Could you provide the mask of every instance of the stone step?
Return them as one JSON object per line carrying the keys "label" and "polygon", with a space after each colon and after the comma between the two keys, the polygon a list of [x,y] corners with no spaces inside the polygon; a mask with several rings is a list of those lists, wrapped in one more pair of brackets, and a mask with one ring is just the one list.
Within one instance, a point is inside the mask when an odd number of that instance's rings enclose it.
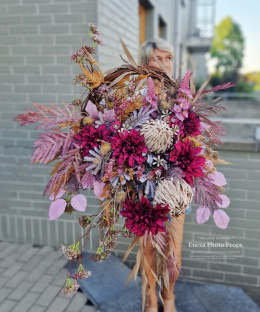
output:
{"label": "stone step", "polygon": [[219,113],[218,114],[219,117],[234,118],[260,118],[260,102],[252,101],[243,101],[239,100],[235,101],[230,100],[228,101],[223,101],[223,105],[226,106],[226,110]]}
{"label": "stone step", "polygon": [[221,121],[222,125],[224,126],[227,137],[229,137],[254,138],[260,141],[260,118],[227,118],[219,117],[221,118],[215,117],[217,118],[209,118],[213,121]]}

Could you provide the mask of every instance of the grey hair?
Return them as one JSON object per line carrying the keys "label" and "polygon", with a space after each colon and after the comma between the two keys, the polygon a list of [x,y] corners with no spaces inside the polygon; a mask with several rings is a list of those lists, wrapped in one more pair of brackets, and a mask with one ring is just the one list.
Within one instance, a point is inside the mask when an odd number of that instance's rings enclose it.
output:
{"label": "grey hair", "polygon": [[140,55],[141,63],[143,63],[147,64],[149,61],[149,59],[152,55],[153,50],[156,49],[169,52],[173,57],[174,55],[174,50],[172,46],[165,40],[161,38],[158,38],[153,40],[147,41],[141,46],[140,51]]}

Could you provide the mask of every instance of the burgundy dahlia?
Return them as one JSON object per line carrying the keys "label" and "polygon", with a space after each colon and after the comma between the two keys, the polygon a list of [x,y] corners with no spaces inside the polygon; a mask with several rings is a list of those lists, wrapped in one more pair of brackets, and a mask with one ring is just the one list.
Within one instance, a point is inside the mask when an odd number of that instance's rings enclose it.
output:
{"label": "burgundy dahlia", "polygon": [[111,147],[113,151],[113,157],[117,157],[117,164],[121,166],[127,161],[130,167],[135,167],[135,160],[138,164],[142,164],[144,162],[144,158],[142,154],[148,152],[148,150],[145,145],[144,140],[144,136],[139,134],[141,133],[133,128],[130,133],[126,130],[124,130],[124,133],[119,132],[113,137],[111,141],[112,145]]}
{"label": "burgundy dahlia", "polygon": [[179,129],[179,134],[184,138],[189,136],[194,137],[201,134],[200,127],[200,120],[196,115],[194,112],[190,111],[188,113],[188,117],[186,118],[182,121],[178,119],[174,122],[173,123],[170,118],[170,122],[170,126],[179,126],[180,130]]}
{"label": "burgundy dahlia", "polygon": [[120,212],[126,219],[126,228],[133,232],[136,236],[143,236],[147,230],[148,233],[152,232],[153,235],[155,235],[159,232],[164,232],[166,231],[163,225],[164,220],[165,222],[169,218],[165,215],[169,212],[168,205],[162,207],[162,204],[158,204],[154,209],[146,198],[142,196],[141,201],[135,204],[132,199],[127,199],[123,205],[125,209]]}
{"label": "burgundy dahlia", "polygon": [[189,112],[188,117],[189,118],[184,119],[183,123],[184,127],[183,131],[184,137],[191,136],[193,137],[201,134],[200,129],[200,120],[196,115],[194,112]]}
{"label": "burgundy dahlia", "polygon": [[92,125],[88,125],[83,128],[82,127],[82,132],[76,135],[75,137],[79,142],[83,150],[82,154],[83,158],[89,154],[89,150],[100,145],[102,141],[97,141],[99,140],[110,141],[110,137],[111,131],[107,128],[105,124],[102,124],[100,127],[96,128]]}
{"label": "burgundy dahlia", "polygon": [[201,148],[198,147],[193,149],[192,144],[189,140],[190,139],[186,139],[183,143],[180,139],[174,146],[174,150],[171,151],[169,160],[175,162],[177,162],[178,166],[179,167],[180,167],[185,175],[185,179],[188,184],[191,184],[193,181],[193,177],[198,177],[203,176],[202,167],[206,166],[205,165],[205,158],[197,155],[201,152]]}

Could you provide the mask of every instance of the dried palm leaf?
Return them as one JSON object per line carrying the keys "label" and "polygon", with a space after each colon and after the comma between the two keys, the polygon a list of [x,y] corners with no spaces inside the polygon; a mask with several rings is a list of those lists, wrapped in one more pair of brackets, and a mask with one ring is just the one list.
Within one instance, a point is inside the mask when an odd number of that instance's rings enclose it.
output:
{"label": "dried palm leaf", "polygon": [[124,51],[126,54],[130,62],[133,66],[137,66],[137,65],[130,53],[124,42],[121,38],[120,36],[119,38],[121,43],[123,47]]}
{"label": "dried palm leaf", "polygon": [[127,259],[129,255],[135,246],[139,241],[139,237],[137,236],[136,235],[133,239],[132,243],[131,244],[128,248],[122,261],[123,262]]}
{"label": "dried palm leaf", "polygon": [[192,72],[190,78],[190,90],[192,95],[194,96],[196,92],[196,90],[194,78],[194,72]]}
{"label": "dried palm leaf", "polygon": [[196,94],[193,100],[192,101],[193,104],[197,101],[205,88],[209,82],[211,78],[211,77],[210,75],[207,79],[202,85]]}
{"label": "dried palm leaf", "polygon": [[79,65],[81,68],[85,77],[87,78],[87,84],[93,85],[88,87],[89,89],[93,89],[99,87],[101,83],[105,82],[104,81],[104,78],[102,73],[100,69],[99,68],[97,72],[95,69],[93,72],[89,72],[84,66],[79,63]]}
{"label": "dried palm leaf", "polygon": [[85,51],[85,52],[87,56],[87,58],[91,65],[99,67],[99,64],[92,56],[87,50],[84,44],[82,42],[82,46]]}

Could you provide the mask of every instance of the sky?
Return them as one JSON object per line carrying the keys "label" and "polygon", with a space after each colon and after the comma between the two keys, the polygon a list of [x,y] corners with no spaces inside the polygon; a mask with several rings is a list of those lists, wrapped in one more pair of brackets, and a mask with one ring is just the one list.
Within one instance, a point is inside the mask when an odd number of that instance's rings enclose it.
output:
{"label": "sky", "polygon": [[[245,39],[245,50],[243,62],[243,66],[240,73],[244,73],[254,71],[260,71],[260,0],[216,0],[216,8],[215,23],[218,24],[221,20],[227,16],[231,16],[234,21],[240,25],[243,35]],[[209,63],[209,67],[210,73],[212,70],[212,63]]]}

